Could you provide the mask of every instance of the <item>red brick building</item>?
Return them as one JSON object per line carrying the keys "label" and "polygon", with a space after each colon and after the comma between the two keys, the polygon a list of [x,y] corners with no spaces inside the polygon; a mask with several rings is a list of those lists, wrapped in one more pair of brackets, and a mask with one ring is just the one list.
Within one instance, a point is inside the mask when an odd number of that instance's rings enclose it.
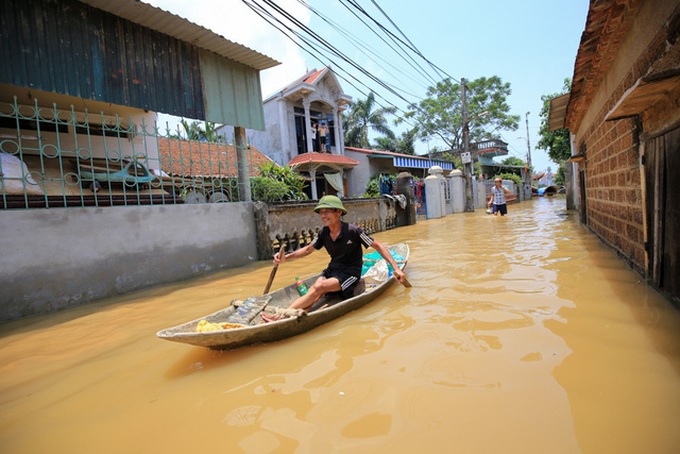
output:
{"label": "red brick building", "polygon": [[680,1],[628,0],[591,0],[587,19],[575,63],[571,93],[552,100],[549,121],[552,130],[564,127],[570,129],[572,144],[571,188],[568,205],[578,208],[581,221],[605,243],[613,249],[632,267],[675,302],[680,302],[680,266],[677,262],[680,249],[680,186],[676,186],[680,170]]}

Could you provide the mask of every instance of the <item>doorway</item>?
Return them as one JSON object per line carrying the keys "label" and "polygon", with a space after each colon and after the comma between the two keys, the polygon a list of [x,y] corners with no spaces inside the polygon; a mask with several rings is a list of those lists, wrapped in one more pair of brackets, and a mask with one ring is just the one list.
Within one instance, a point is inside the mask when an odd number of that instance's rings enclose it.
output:
{"label": "doorway", "polygon": [[676,185],[680,171],[680,127],[650,140],[645,145],[645,159],[644,163],[646,202],[646,212],[648,276],[650,283],[669,295],[674,304],[680,306],[680,267],[678,263],[680,256],[680,191]]}

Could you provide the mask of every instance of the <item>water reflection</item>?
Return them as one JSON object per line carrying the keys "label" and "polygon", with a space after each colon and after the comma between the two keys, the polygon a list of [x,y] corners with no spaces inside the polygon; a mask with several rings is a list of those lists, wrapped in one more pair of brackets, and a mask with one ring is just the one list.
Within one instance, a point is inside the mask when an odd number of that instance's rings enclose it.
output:
{"label": "water reflection", "polygon": [[[151,289],[58,314],[0,325],[0,444],[5,452],[90,452],[82,447],[97,446],[97,452],[163,452],[225,450],[232,452],[418,452],[422,450],[476,452],[672,452],[677,448],[680,400],[680,316],[671,307],[575,221],[560,199],[542,199],[510,207],[510,215],[500,219],[480,212],[454,215],[375,235],[384,243],[406,241],[413,251],[407,271],[414,288],[393,287],[371,305],[303,335],[280,342],[221,353],[155,339],[155,331],[217,310],[234,298],[261,292],[272,268],[263,262],[199,279]],[[317,253],[307,260],[292,262],[278,269],[275,287],[322,269],[328,259]]]}

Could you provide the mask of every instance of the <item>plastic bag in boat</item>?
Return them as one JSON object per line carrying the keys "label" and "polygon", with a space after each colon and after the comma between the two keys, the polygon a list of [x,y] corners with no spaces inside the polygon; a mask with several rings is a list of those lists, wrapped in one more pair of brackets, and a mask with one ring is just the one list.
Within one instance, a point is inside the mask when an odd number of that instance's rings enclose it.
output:
{"label": "plastic bag in boat", "polygon": [[368,269],[368,270],[363,276],[364,279],[367,285],[370,284],[379,284],[384,282],[390,277],[392,273],[388,268],[387,262],[383,259],[381,259]]}

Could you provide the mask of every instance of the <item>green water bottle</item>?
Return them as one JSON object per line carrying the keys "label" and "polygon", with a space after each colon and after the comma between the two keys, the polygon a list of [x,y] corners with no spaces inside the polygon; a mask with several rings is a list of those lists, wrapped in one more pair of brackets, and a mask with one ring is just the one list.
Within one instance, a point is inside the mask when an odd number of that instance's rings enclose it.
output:
{"label": "green water bottle", "polygon": [[308,291],[308,289],[304,282],[299,279],[299,277],[295,277],[296,281],[295,284],[298,291],[301,296],[305,295]]}

